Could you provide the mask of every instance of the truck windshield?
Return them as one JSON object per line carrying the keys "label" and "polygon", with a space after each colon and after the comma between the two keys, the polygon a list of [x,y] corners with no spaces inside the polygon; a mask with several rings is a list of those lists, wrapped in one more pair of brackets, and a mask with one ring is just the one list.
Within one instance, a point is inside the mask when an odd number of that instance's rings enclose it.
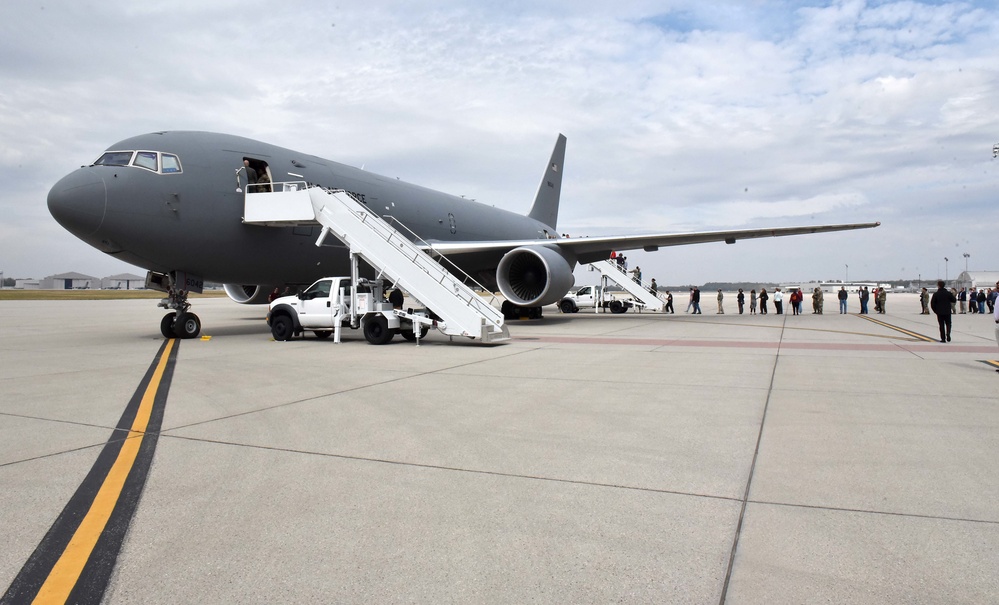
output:
{"label": "truck windshield", "polygon": [[331,280],[322,280],[317,282],[308,288],[303,294],[303,299],[313,299],[319,297],[329,297],[331,286]]}

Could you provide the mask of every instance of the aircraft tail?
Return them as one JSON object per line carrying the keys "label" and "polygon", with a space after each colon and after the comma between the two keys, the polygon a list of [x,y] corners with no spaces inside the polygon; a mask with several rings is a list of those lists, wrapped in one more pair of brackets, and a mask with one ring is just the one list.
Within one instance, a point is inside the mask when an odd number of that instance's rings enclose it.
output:
{"label": "aircraft tail", "polygon": [[562,178],[562,171],[565,153],[566,139],[565,135],[559,134],[547,168],[544,173],[533,204],[527,217],[540,221],[555,230],[557,222]]}

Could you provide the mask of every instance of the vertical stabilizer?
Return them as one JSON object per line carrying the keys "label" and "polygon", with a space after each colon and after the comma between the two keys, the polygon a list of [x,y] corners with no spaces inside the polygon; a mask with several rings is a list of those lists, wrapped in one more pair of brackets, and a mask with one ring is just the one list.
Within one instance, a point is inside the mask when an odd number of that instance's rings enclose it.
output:
{"label": "vertical stabilizer", "polygon": [[549,226],[554,230],[557,226],[557,222],[566,142],[566,136],[559,134],[556,144],[546,169],[541,180],[533,205],[527,217],[540,221]]}

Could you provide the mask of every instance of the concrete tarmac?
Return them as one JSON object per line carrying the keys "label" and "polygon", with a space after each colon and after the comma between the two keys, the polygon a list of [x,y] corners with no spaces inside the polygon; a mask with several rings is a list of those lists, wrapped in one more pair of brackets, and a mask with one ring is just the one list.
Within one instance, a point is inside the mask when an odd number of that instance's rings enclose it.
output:
{"label": "concrete tarmac", "polygon": [[[263,321],[265,308],[212,299],[195,301],[207,338],[180,342],[153,463],[103,598],[106,603],[769,603],[986,603],[999,595],[999,404],[995,395],[999,374],[987,362],[999,359],[991,316],[956,315],[952,343],[938,343],[935,316],[920,315],[916,295],[890,295],[886,315],[839,315],[832,299],[823,315],[780,315],[737,315],[732,295],[722,316],[706,303],[703,315],[675,314],[562,314],[547,308],[544,321],[511,321],[508,345],[482,345],[432,334],[418,347],[398,337],[387,346],[372,346],[349,330],[340,345],[313,337],[275,343]],[[88,473],[163,343],[153,300],[92,302],[0,301],[0,532],[0,588],[10,586]]]}

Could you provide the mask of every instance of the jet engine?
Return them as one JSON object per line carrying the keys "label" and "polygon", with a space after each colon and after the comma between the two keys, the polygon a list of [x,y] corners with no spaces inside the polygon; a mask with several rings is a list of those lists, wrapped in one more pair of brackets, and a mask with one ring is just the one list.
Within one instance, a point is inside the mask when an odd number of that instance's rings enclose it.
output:
{"label": "jet engine", "polygon": [[269,295],[276,286],[257,285],[224,284],[224,290],[229,298],[234,301],[241,304],[267,304]]}
{"label": "jet engine", "polygon": [[498,264],[496,276],[499,289],[505,298],[516,305],[524,307],[541,306],[558,302],[575,283],[571,264],[558,250],[544,246],[520,247],[505,254]]}

